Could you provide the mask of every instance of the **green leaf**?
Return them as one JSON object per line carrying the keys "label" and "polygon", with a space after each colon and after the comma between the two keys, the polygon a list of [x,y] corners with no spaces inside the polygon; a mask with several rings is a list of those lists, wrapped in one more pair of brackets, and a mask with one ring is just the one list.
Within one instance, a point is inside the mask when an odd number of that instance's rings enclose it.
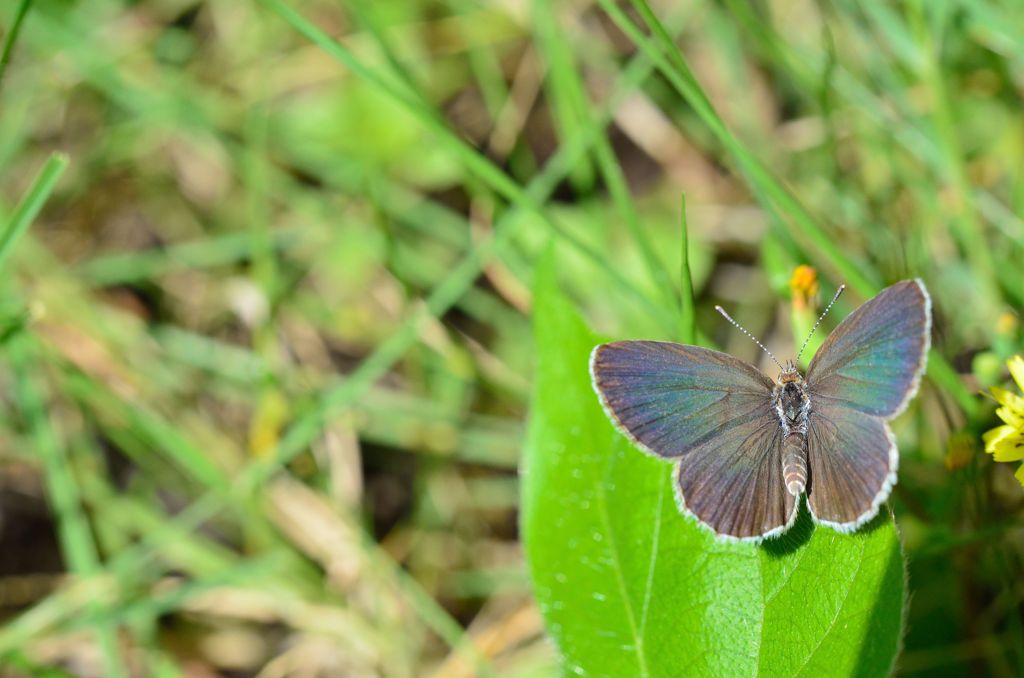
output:
{"label": "green leaf", "polygon": [[893,518],[887,512],[852,536],[813,526],[804,508],[795,526],[784,537],[759,545],[720,542],[678,511],[671,485],[671,465],[641,453],[611,427],[592,390],[587,367],[589,352],[601,339],[590,331],[559,292],[549,260],[538,271],[535,298],[535,331],[538,365],[523,472],[523,536],[533,584],[547,626],[563,655],[567,674],[620,676],[747,675],[884,675],[890,672],[899,647],[904,605],[904,567]]}

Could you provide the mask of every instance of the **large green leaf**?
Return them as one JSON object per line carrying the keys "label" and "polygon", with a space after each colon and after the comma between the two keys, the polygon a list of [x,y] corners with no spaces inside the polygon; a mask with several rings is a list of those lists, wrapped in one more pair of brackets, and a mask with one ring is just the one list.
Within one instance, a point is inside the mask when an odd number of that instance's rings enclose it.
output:
{"label": "large green leaf", "polygon": [[538,366],[523,474],[523,537],[536,594],[549,630],[564,656],[566,674],[619,676],[884,675],[890,671],[899,647],[904,606],[904,570],[896,527],[887,512],[852,536],[813,526],[805,510],[790,533],[760,546],[720,542],[678,512],[670,482],[670,465],[640,453],[612,428],[591,389],[587,367],[589,352],[601,340],[590,331],[559,292],[550,266],[541,266],[535,297],[535,330]]}

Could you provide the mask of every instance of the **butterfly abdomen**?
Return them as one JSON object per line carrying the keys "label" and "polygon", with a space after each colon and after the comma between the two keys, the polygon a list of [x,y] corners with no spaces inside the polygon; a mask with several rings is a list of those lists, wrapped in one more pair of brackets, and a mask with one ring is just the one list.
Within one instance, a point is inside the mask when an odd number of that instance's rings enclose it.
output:
{"label": "butterfly abdomen", "polygon": [[772,405],[778,418],[783,437],[782,462],[783,481],[788,492],[794,496],[798,496],[806,489],[808,478],[808,467],[806,447],[806,436],[811,408],[809,398],[805,390],[802,378],[794,369],[785,371],[780,377],[780,381],[773,391]]}
{"label": "butterfly abdomen", "polygon": [[787,435],[783,445],[782,464],[783,480],[788,492],[794,496],[798,496],[806,489],[808,472],[807,467],[806,440],[803,434],[796,432]]}

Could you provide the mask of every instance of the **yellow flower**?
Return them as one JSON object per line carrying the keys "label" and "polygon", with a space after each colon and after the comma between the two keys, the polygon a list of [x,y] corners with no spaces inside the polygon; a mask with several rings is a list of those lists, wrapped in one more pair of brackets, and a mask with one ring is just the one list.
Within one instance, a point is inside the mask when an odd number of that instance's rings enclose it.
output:
{"label": "yellow flower", "polygon": [[[1024,461],[1024,397],[1010,390],[994,387],[991,390],[993,396],[1001,406],[995,412],[1005,424],[987,431],[983,436],[986,452],[992,454],[996,461],[1005,462]],[[1011,374],[1018,387],[1024,392],[1024,357],[1018,355],[1010,359],[1007,364]],[[1014,475],[1024,487],[1024,463]]]}

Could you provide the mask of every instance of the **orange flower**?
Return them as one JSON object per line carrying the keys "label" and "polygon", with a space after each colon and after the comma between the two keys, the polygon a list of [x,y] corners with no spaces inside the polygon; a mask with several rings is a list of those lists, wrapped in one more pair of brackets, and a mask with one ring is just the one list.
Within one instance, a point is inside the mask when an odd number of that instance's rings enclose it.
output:
{"label": "orange flower", "polygon": [[792,295],[794,310],[801,311],[812,308],[818,292],[818,283],[816,271],[813,267],[805,265],[795,267],[789,283]]}

